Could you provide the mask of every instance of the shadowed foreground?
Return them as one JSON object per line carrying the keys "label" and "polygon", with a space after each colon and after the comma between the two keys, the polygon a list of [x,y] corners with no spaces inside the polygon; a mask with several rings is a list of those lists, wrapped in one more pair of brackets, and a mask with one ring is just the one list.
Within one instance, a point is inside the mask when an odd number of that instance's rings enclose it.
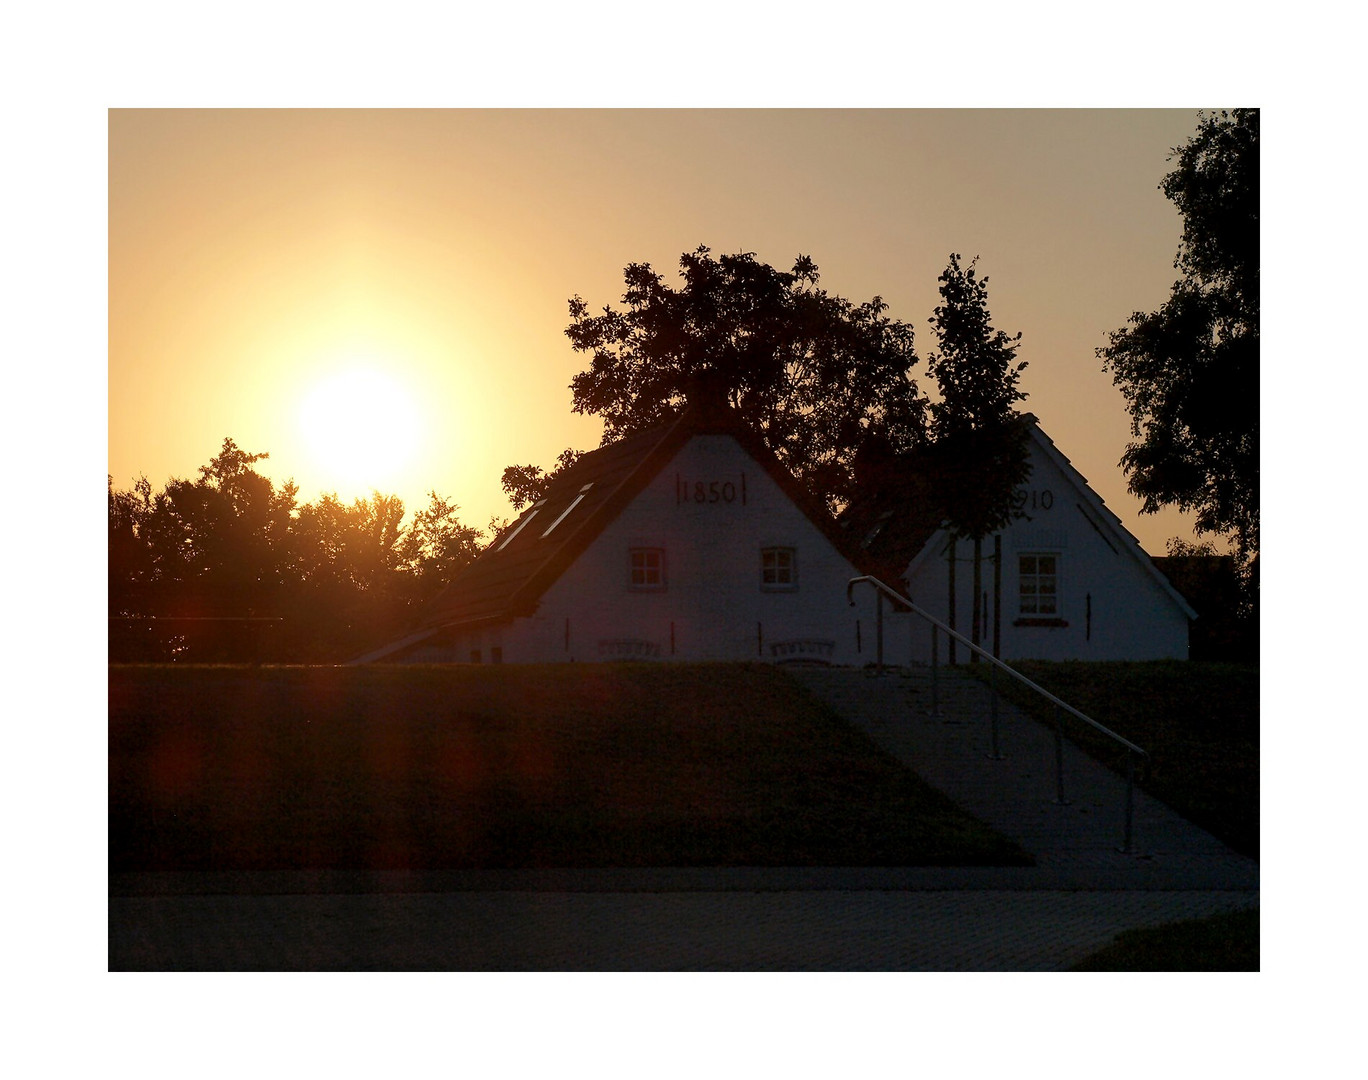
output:
{"label": "shadowed foreground", "polygon": [[787,678],[764,666],[701,665],[353,669],[349,668],[110,667],[110,871],[303,869],[414,870],[624,866],[881,866],[1030,864],[1018,848],[963,813]]}
{"label": "shadowed foreground", "polygon": [[1243,907],[1251,898],[1220,892],[956,891],[845,890],[747,891],[717,892],[553,892],[525,891],[262,895],[131,896],[110,898],[110,969],[115,970],[462,970],[550,971],[771,970],[1043,971],[1067,969],[1106,945],[1122,930]]}

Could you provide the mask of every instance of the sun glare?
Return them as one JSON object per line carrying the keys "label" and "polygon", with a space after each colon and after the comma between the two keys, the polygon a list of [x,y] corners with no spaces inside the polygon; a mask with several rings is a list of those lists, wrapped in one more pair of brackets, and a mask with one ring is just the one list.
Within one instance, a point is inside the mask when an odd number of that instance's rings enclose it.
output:
{"label": "sun glare", "polygon": [[412,460],[418,448],[421,433],[418,410],[409,391],[392,376],[372,368],[353,368],[331,374],[316,384],[305,397],[300,408],[300,428],[308,450],[331,483],[341,488],[382,488],[393,483]]}

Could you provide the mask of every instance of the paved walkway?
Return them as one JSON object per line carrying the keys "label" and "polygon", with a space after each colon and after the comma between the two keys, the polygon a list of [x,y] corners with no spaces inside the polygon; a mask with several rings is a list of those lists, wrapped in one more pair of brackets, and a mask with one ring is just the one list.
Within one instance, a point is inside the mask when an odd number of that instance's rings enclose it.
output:
{"label": "paved walkway", "polygon": [[1012,839],[1036,857],[1037,867],[1023,870],[998,869],[986,878],[1008,888],[1258,890],[1258,863],[1240,855],[1138,789],[1134,793],[1131,854],[1120,853],[1125,841],[1126,783],[1065,740],[1063,747],[1064,805],[1060,803],[1055,734],[1006,701],[998,700],[998,759],[994,759],[989,688],[975,678],[941,669],[934,711],[930,670],[924,668],[880,678],[847,669],[815,669],[796,673],[801,682],[960,806]]}
{"label": "paved walkway", "polygon": [[999,761],[990,758],[991,735],[976,683],[942,673],[937,714],[931,716],[927,673],[872,678],[852,670],[799,672],[804,683],[932,783],[1037,856],[1034,868],[683,869],[397,874],[130,874],[110,881],[110,969],[713,970],[1059,970],[1070,966],[1126,929],[1258,905],[1258,867],[1137,791],[1134,854],[1121,854],[1124,786],[1115,776],[1066,745],[1064,806],[1055,803],[1054,736],[1004,703],[999,711]]}
{"label": "paved walkway", "polygon": [[1229,893],[994,891],[911,891],[641,892],[623,893],[495,892],[230,896],[118,897],[110,900],[110,969],[247,970],[794,970],[1031,971],[1064,969],[1107,943],[1121,930],[1246,906],[1248,901]]}

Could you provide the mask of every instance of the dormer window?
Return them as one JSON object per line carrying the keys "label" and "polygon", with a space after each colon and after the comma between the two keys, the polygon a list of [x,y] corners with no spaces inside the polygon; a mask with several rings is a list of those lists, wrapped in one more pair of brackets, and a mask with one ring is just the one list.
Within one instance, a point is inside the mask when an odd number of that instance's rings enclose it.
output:
{"label": "dormer window", "polygon": [[862,548],[867,549],[873,541],[877,538],[888,522],[894,515],[894,511],[889,510],[882,513],[878,518],[876,523],[868,533],[861,544]]}

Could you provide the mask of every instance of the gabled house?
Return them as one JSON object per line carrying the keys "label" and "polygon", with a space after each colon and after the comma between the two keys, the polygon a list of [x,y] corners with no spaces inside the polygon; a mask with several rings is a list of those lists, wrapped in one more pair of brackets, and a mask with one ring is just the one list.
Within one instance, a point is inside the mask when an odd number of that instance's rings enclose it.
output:
{"label": "gabled house", "polygon": [[584,455],[430,603],[412,634],[360,660],[495,663],[636,660],[812,661],[855,665],[873,660],[873,600],[864,595],[856,607],[847,602],[848,581],[859,573],[844,536],[824,506],[816,505],[761,441],[725,407],[695,405],[669,422]]}
{"label": "gabled house", "polygon": [[[983,539],[977,639],[981,647],[1003,659],[1137,660],[1188,657],[1189,620],[1197,615],[1033,417],[1027,413],[1030,476],[1016,495],[1020,516],[998,534]],[[861,559],[923,609],[970,639],[975,638],[971,541],[954,539],[928,513],[929,500],[918,498],[916,486],[889,483],[843,515],[842,526]],[[898,640],[887,647],[895,658],[929,659],[930,643],[927,624],[909,615],[897,615],[890,625]],[[956,660],[968,660],[967,650],[959,646]],[[949,651],[943,638],[939,654],[944,662]]]}

